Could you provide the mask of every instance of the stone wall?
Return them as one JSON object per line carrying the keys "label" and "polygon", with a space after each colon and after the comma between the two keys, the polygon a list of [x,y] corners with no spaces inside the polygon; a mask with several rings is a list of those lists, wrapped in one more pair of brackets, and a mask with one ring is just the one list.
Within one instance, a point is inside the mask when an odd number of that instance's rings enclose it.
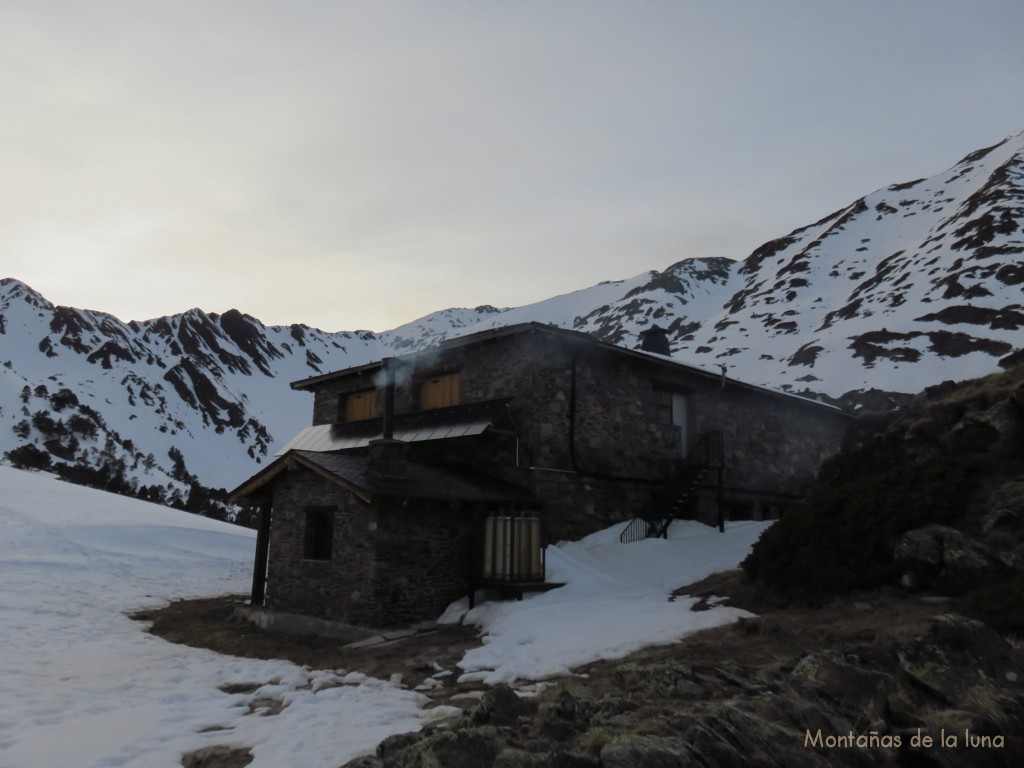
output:
{"label": "stone wall", "polygon": [[477,575],[483,556],[483,529],[486,512],[468,505],[439,502],[387,500],[381,507],[376,541],[377,575],[373,588],[372,626],[400,626],[438,618],[450,603],[468,593],[470,579]]}
{"label": "stone wall", "polygon": [[[467,594],[469,581],[479,567],[482,556],[482,532],[486,509],[459,503],[384,499],[371,506],[338,486],[303,468],[285,473],[275,481],[266,603],[268,608],[369,627],[403,626],[439,616],[449,603]],[[310,506],[334,507],[332,554],[330,561],[304,560],[305,509]]]}
{"label": "stone wall", "polygon": [[725,453],[725,486],[732,489],[769,493],[800,493],[813,479],[823,459],[837,452],[849,420],[845,415],[827,409],[810,406],[795,399],[761,393],[727,382],[724,388],[697,391],[693,397],[699,429],[722,430]]}
{"label": "stone wall", "polygon": [[[369,587],[376,578],[375,536],[377,525],[377,513],[375,508],[312,472],[301,468],[286,472],[276,479],[274,486],[266,600],[266,607],[361,625],[368,605],[374,598]],[[334,506],[332,546],[332,558],[328,561],[304,559],[305,508],[309,506]]]}

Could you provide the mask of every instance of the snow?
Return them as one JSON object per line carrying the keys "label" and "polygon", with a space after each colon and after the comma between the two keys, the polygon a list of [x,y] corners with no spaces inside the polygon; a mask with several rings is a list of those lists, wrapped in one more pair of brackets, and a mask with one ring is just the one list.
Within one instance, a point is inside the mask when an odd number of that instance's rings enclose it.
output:
{"label": "snow", "polygon": [[[459,681],[481,681],[488,684],[538,679],[570,673],[571,669],[596,660],[621,658],[644,646],[670,643],[697,630],[728,623],[749,614],[735,608],[717,607],[702,612],[689,611],[697,599],[692,597],[668,598],[675,589],[720,571],[735,568],[769,523],[746,521],[729,523],[724,534],[714,528],[692,521],[676,521],[670,527],[668,540],[650,539],[625,545],[618,542],[622,524],[575,542],[549,547],[547,555],[548,581],[565,582],[565,587],[527,597],[522,601],[483,603],[467,613],[464,621],[479,626],[486,634],[483,645],[466,653],[459,666],[465,671]],[[444,617],[451,621],[468,607],[466,599],[451,606]]]}
{"label": "snow", "polygon": [[[63,483],[47,475],[0,467],[0,578],[5,586],[0,597],[0,768],[175,766],[184,753],[213,744],[251,747],[254,768],[300,765],[306,768],[332,768],[373,749],[387,735],[416,729],[455,710],[447,707],[428,708],[425,694],[403,688],[397,676],[381,681],[352,670],[312,670],[284,661],[242,659],[164,642],[126,614],[177,599],[247,591],[255,541],[251,531],[182,512]],[[737,522],[724,533],[697,523],[677,521],[668,539],[619,544],[619,527],[547,549],[549,578],[566,586],[519,601],[483,602],[467,614],[465,602],[453,604],[442,619],[449,622],[465,618],[484,632],[483,645],[466,653],[460,664],[460,681],[539,681],[601,658],[619,658],[644,645],[670,642],[698,629],[733,621],[745,612],[720,606],[693,613],[691,596],[668,600],[673,589],[738,564],[767,523]],[[258,699],[278,699],[288,705],[277,715],[258,708]],[[445,680],[453,671],[439,669],[433,680]],[[242,693],[225,693],[220,688],[233,685]]]}
{"label": "snow", "polygon": [[[4,586],[0,599],[0,768],[175,766],[183,753],[214,743],[253,747],[253,768],[278,768],[283,765],[332,768],[373,749],[388,734],[416,729],[450,710],[424,710],[425,696],[394,684],[343,671],[311,671],[288,662],[240,659],[168,643],[151,635],[125,613],[178,598],[245,592],[249,583],[255,535],[248,530],[158,506],[62,483],[52,477],[0,467],[0,578]],[[279,715],[247,715],[250,702],[262,697],[280,698],[289,704]],[[257,689],[245,694],[225,694],[217,686],[250,683]]]}

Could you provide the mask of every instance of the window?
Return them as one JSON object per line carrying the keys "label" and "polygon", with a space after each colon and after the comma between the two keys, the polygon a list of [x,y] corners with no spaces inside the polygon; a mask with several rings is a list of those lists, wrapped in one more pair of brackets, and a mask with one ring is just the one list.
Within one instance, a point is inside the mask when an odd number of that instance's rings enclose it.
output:
{"label": "window", "polygon": [[687,424],[688,409],[687,396],[682,393],[665,390],[655,390],[654,399],[655,419],[660,422],[673,424],[680,427],[685,431]]}
{"label": "window", "polygon": [[369,389],[351,393],[343,397],[344,401],[344,422],[356,421],[373,418],[376,414],[376,390]]}
{"label": "window", "polygon": [[460,376],[458,372],[428,378],[421,384],[419,396],[419,405],[421,410],[426,410],[460,404]]}
{"label": "window", "polygon": [[666,390],[654,390],[654,401],[655,419],[660,422],[671,424],[678,428],[681,450],[684,458],[687,453],[689,436],[688,432],[689,406],[687,396],[683,393]]}
{"label": "window", "polygon": [[330,561],[332,556],[332,546],[334,507],[306,507],[305,512],[304,540],[303,559],[310,560]]}
{"label": "window", "polygon": [[655,390],[654,397],[655,420],[659,422],[668,423],[672,423],[672,401],[673,393],[666,390]]}

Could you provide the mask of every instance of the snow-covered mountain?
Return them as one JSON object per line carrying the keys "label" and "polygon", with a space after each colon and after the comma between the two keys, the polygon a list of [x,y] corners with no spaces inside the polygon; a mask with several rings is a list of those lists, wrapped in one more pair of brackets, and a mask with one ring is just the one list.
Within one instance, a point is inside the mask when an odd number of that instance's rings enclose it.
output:
{"label": "snow-covered mountain", "polygon": [[199,484],[231,487],[250,474],[309,420],[309,396],[290,390],[289,381],[431,346],[458,335],[525,321],[539,321],[587,332],[613,343],[635,348],[639,332],[654,322],[669,329],[673,353],[680,361],[715,370],[723,363],[733,378],[787,390],[837,396],[865,388],[913,393],[938,381],[983,375],[1024,358],[1024,255],[1024,130],[991,147],[973,152],[943,174],[881,189],[816,222],[763,245],[742,261],[692,258],[624,280],[608,282],[518,308],[445,309],[381,334],[364,331],[329,333],[301,325],[269,326],[234,309],[221,315],[195,309],[168,318],[126,323],[100,312],[56,306],[16,279],[0,279],[0,455],[17,449],[25,460],[92,467],[112,465],[149,498],[186,500]]}

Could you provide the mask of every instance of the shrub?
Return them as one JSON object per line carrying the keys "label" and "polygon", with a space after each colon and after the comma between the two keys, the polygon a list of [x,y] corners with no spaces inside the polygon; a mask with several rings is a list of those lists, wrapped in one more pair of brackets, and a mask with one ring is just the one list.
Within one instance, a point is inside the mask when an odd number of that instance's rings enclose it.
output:
{"label": "shrub", "polygon": [[818,599],[837,593],[876,587],[896,579],[898,571],[892,554],[895,541],[902,533],[931,523],[952,524],[964,515],[970,496],[979,483],[980,460],[939,456],[913,463],[896,464],[858,477],[847,477],[819,486],[791,513],[767,530],[741,565],[747,574],[791,595],[807,599]]}
{"label": "shrub", "polygon": [[31,444],[27,444],[11,450],[6,453],[5,457],[10,463],[13,466],[20,469],[27,469],[48,470],[51,465],[51,458],[48,453]]}

